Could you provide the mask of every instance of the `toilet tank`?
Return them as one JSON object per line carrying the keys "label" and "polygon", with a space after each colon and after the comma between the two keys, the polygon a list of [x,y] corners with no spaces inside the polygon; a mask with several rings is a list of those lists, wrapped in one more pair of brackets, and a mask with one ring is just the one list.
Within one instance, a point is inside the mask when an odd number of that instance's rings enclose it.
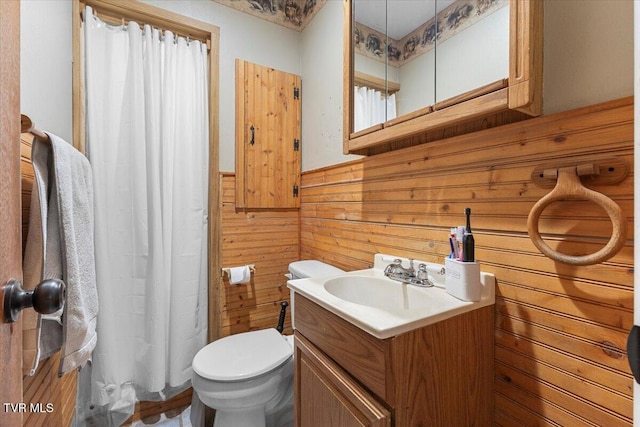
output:
{"label": "toilet tank", "polygon": [[[301,261],[296,261],[289,264],[289,275],[291,280],[301,279],[313,277],[327,277],[337,275],[344,273],[344,271],[336,267],[317,260],[303,260]],[[295,329],[294,319],[295,303],[293,289],[290,292],[290,312],[292,328]]]}
{"label": "toilet tank", "polygon": [[317,260],[303,260],[290,263],[289,266],[289,270],[292,280],[304,278],[317,277],[322,277],[336,275],[343,273],[345,271],[336,267]]}

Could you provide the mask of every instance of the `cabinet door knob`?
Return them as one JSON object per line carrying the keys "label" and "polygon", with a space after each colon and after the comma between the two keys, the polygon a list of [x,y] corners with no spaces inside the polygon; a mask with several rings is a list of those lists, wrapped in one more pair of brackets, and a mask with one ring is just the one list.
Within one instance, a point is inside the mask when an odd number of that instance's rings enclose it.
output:
{"label": "cabinet door knob", "polygon": [[20,311],[29,307],[33,307],[35,311],[41,314],[49,314],[54,313],[62,308],[65,298],[65,285],[63,281],[56,279],[47,279],[38,284],[33,291],[24,291],[21,281],[12,279],[4,287],[4,302],[3,307],[5,323],[11,323],[18,320]]}
{"label": "cabinet door knob", "polygon": [[255,142],[255,128],[252,124],[250,128],[251,133],[251,137],[250,144],[251,145],[253,146]]}

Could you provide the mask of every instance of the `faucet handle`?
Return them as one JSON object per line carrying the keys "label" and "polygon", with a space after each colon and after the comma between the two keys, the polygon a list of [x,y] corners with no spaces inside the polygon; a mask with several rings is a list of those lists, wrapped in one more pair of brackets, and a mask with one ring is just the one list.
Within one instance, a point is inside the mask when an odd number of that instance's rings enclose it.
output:
{"label": "faucet handle", "polygon": [[388,276],[393,273],[395,269],[399,266],[401,266],[401,259],[397,258],[395,259],[394,259],[392,263],[389,264],[385,267],[384,274]]}
{"label": "faucet handle", "polygon": [[388,276],[392,274],[395,274],[398,269],[398,268],[402,268],[402,260],[399,258],[395,258],[392,263],[389,264],[385,267],[384,272],[385,275]]}
{"label": "faucet handle", "polygon": [[417,278],[420,279],[428,279],[428,275],[427,268],[426,264],[422,263],[421,262],[418,266],[418,271],[416,275]]}

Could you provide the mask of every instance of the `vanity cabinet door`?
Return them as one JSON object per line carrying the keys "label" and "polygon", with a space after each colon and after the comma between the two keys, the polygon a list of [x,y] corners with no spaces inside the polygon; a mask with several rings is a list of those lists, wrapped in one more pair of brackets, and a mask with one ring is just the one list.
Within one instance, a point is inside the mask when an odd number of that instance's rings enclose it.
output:
{"label": "vanity cabinet door", "polygon": [[367,426],[376,427],[391,426],[391,416],[388,410],[350,377],[337,365],[300,334],[296,332],[295,341],[295,418],[297,427],[362,427]]}
{"label": "vanity cabinet door", "polygon": [[301,80],[299,76],[236,59],[236,207],[241,208],[299,208],[300,162],[301,108]]}

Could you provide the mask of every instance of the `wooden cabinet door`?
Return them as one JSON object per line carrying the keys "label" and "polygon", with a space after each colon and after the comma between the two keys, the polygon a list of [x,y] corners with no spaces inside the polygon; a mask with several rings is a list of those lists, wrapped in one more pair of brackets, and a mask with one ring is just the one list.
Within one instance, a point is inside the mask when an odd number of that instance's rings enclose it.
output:
{"label": "wooden cabinet door", "polygon": [[[0,287],[4,286],[10,279],[22,280],[21,212],[20,197],[20,135],[19,86],[20,82],[19,67],[19,45],[20,2],[0,0],[0,77],[0,244]],[[22,376],[22,320],[15,323],[2,323],[3,308],[0,303],[0,404],[0,426],[13,427],[21,426],[26,408],[23,401]],[[4,291],[0,289],[0,297],[4,298]]]}
{"label": "wooden cabinet door", "polygon": [[295,75],[243,61],[238,59],[236,63],[236,206],[240,208],[299,208],[298,190],[300,183],[301,85],[300,77]]}
{"label": "wooden cabinet door", "polygon": [[295,339],[295,418],[297,427],[382,427],[391,425],[391,414],[364,389],[360,386],[344,371],[314,346],[300,334],[296,332]]}

